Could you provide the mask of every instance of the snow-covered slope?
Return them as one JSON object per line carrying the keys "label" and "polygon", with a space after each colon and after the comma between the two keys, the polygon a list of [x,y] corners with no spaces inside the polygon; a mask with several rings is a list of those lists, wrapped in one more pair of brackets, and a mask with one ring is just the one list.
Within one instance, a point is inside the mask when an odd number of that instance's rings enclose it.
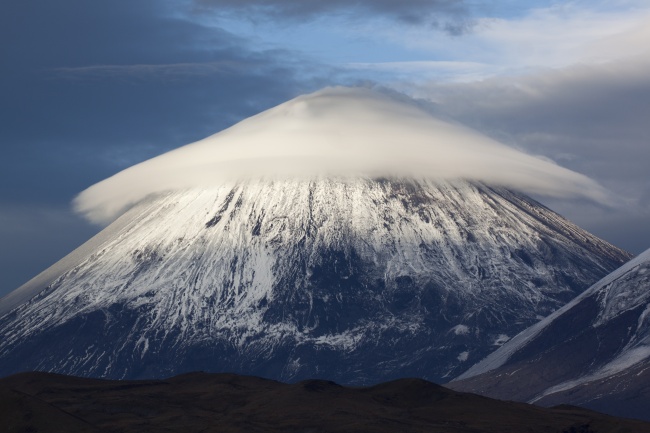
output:
{"label": "snow-covered slope", "polygon": [[447,182],[424,180],[320,177],[293,179],[252,179],[222,183],[219,187],[189,189],[156,195],[137,204],[92,241],[0,303],[0,375],[23,370],[44,370],[79,375],[118,378],[159,377],[191,370],[232,371],[290,380],[308,377],[324,377],[347,383],[365,383],[405,376],[417,376],[439,381],[453,377],[526,327],[547,315],[628,259],[629,255],[590,235],[533,200],[506,189],[462,181]]}
{"label": "snow-covered slope", "polygon": [[650,249],[598,282],[574,300],[545,319],[521,333],[499,349],[471,368],[451,384],[452,388],[546,404],[570,403],[583,405],[625,416],[650,416],[646,409],[650,406]]}

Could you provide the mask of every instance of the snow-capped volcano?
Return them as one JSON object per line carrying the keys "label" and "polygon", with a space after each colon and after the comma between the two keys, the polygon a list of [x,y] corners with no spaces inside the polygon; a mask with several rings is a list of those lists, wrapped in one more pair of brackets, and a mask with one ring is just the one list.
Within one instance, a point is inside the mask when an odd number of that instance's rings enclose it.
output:
{"label": "snow-capped volcano", "polygon": [[[438,381],[453,377],[520,331],[556,309],[629,258],[628,254],[589,234],[533,200],[502,185],[522,180],[524,186],[552,191],[565,180],[568,192],[577,185],[593,187],[588,179],[547,162],[520,153],[459,127],[433,119],[420,109],[371,92],[336,89],[291,101],[212,137],[131,168],[83,192],[76,205],[93,219],[117,219],[82,247],[0,301],[0,375],[23,370],[42,370],[81,375],[117,378],[161,377],[192,370],[231,371],[289,380],[318,376],[346,383],[365,383],[406,376],[417,376]],[[258,175],[225,176],[219,169],[247,158],[235,147],[239,133],[244,147],[274,137],[286,137],[290,147],[310,138],[327,146],[353,147],[364,123],[383,133],[378,149],[392,141],[406,152],[422,144],[430,132],[434,142],[447,138],[454,149],[442,165],[468,157],[470,168],[480,166],[471,149],[487,148],[500,175],[457,173],[425,176],[421,169],[405,178],[404,159],[395,158],[399,171],[383,170],[382,165],[399,152],[382,150],[370,165],[358,161],[365,151],[353,158],[354,170],[340,173],[327,164],[310,166],[322,157],[321,150],[301,154],[297,147],[288,152],[278,173],[265,169]],[[227,155],[216,161],[213,147],[223,144]],[[284,167],[292,160],[302,164],[298,173]],[[317,127],[318,116],[325,118],[326,129]],[[351,154],[345,149],[335,160]]]}
{"label": "snow-capped volcano", "polygon": [[369,382],[399,376],[419,376],[439,381],[459,373],[513,335],[565,303],[598,278],[627,259],[627,255],[583,231],[532,200],[509,191],[466,182],[442,183],[361,179],[347,180],[320,179],[289,181],[250,181],[163,195],[138,204],[105,230],[85,253],[72,258],[36,287],[33,298],[0,319],[2,375],[26,368],[111,378],[165,376],[186,370],[237,371],[290,380],[318,376],[351,383]]}

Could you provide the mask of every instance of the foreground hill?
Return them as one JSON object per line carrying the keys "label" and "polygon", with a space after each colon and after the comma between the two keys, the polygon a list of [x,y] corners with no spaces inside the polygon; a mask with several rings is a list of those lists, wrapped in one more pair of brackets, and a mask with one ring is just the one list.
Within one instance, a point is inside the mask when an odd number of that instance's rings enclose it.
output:
{"label": "foreground hill", "polygon": [[455,389],[482,394],[497,398],[506,398],[546,405],[569,403],[591,408],[613,414],[650,420],[650,249],[643,253],[597,283],[567,305],[517,336],[448,385]]}
{"label": "foreground hill", "polygon": [[347,388],[328,381],[310,380],[290,385],[260,378],[227,374],[194,373],[156,381],[112,381],[80,378],[44,373],[26,373],[0,379],[0,417],[4,432],[37,432],[44,433],[67,432],[298,432],[420,432],[435,433],[496,432],[637,433],[650,432],[650,423],[615,418],[586,410],[567,406],[547,409],[520,403],[505,402],[455,391],[418,379],[403,379],[364,388]]}

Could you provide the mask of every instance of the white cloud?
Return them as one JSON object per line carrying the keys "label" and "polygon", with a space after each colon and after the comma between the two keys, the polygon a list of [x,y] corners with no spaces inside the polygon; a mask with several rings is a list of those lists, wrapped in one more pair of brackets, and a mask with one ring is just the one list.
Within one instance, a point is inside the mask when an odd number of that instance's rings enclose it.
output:
{"label": "white cloud", "polygon": [[586,197],[593,200],[606,201],[606,192],[591,179],[550,162],[518,151],[462,126],[437,119],[406,98],[392,97],[367,89],[338,87],[302,96],[252,117],[226,130],[200,141],[182,147],[127,169],[83,191],[75,200],[75,208],[92,221],[105,223],[115,218],[131,205],[150,195],[167,191],[211,185],[226,180],[252,177],[341,176],[410,176],[437,179],[467,179],[508,186],[527,192],[558,197]]}
{"label": "white cloud", "polygon": [[650,236],[648,225],[650,186],[650,174],[648,170],[650,126],[648,119],[650,102],[650,24],[645,28],[634,28],[596,43],[583,46],[585,52],[576,59],[578,63],[558,68],[536,68],[523,73],[495,76],[471,82],[444,82],[437,79],[423,80],[418,83],[402,81],[391,86],[415,97],[435,102],[440,114],[451,117],[503,142],[512,144],[530,153],[544,155],[570,169],[583,173],[599,182],[617,197],[618,212],[596,207],[590,207],[579,201],[546,203],[583,227],[616,244],[636,252],[647,249]]}
{"label": "white cloud", "polygon": [[503,141],[516,144],[529,152],[544,155],[569,167],[593,177],[610,187],[609,183],[624,180],[628,183],[627,194],[635,194],[634,188],[629,188],[629,183],[648,178],[647,161],[650,156],[650,148],[647,144],[650,128],[647,118],[650,107],[650,56],[640,56],[619,61],[600,64],[582,65],[506,77],[498,77],[470,83],[441,83],[434,81],[418,85],[402,85],[411,95],[435,102],[442,113]]}
{"label": "white cloud", "polygon": [[[429,78],[439,80],[454,79],[444,73],[444,64],[484,65],[481,69],[474,67],[472,73],[477,80],[505,73],[521,73],[536,68],[559,68],[582,63],[602,63],[647,53],[650,45],[650,3],[634,1],[616,8],[607,2],[583,2],[571,1],[545,8],[529,9],[525,15],[517,17],[475,17],[472,31],[459,37],[448,35],[431,28],[382,26],[372,22],[359,30],[402,45],[420,53],[414,65],[421,65],[428,52],[431,68]],[[407,62],[400,62],[403,69]]]}

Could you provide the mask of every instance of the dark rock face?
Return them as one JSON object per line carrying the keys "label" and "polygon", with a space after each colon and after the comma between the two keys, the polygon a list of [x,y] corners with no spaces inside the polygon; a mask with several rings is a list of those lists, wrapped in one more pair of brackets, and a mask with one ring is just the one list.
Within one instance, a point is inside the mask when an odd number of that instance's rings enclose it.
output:
{"label": "dark rock face", "polygon": [[112,381],[87,379],[42,373],[28,373],[0,379],[0,417],[3,421],[3,431],[12,432],[38,431],[43,433],[74,432],[240,432],[347,432],[380,433],[384,432],[471,433],[537,432],[590,433],[650,432],[650,423],[615,418],[575,407],[542,408],[524,404],[493,400],[475,395],[456,392],[420,379],[403,379],[364,388],[347,388],[330,381],[308,380],[290,385],[255,377],[224,374],[193,373],[158,381]]}
{"label": "dark rock face", "polygon": [[603,279],[562,309],[527,330],[449,385],[455,389],[470,391],[490,396],[532,402],[548,406],[566,403],[584,406],[616,415],[650,420],[650,292],[650,250]]}
{"label": "dark rock face", "polygon": [[443,381],[455,376],[520,331],[557,308],[628,259],[629,255],[590,235],[533,200],[510,191],[478,184],[360,178],[243,182],[209,190],[195,190],[158,196],[133,208],[90,243],[17,291],[24,301],[0,304],[0,375],[33,369],[105,378],[155,378],[196,370],[236,372],[292,381],[317,377],[349,384],[365,384],[407,376]]}

